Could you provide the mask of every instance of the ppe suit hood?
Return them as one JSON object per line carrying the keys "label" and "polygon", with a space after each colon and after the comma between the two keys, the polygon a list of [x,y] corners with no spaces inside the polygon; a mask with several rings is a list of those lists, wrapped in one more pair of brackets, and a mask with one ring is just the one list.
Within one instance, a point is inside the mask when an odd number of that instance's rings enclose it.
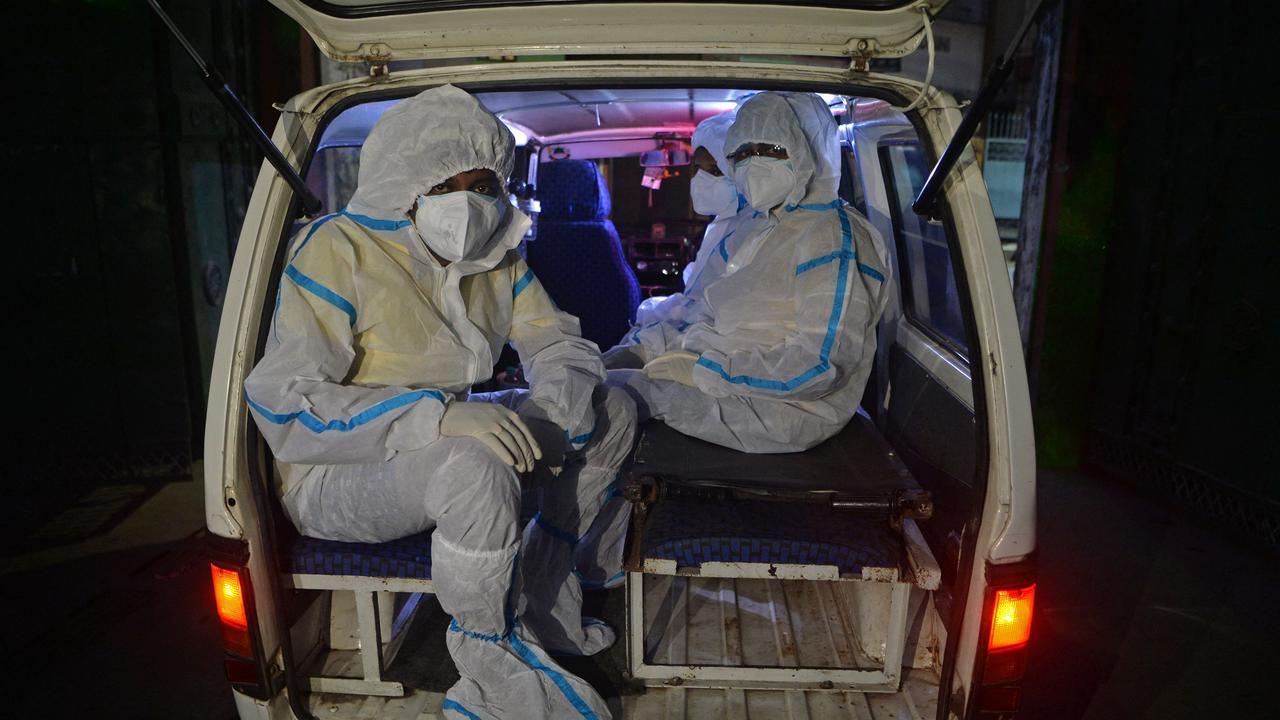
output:
{"label": "ppe suit hood", "polygon": [[840,152],[834,119],[826,105],[818,96],[810,93],[763,92],[750,98],[739,109],[726,137],[724,155],[747,143],[776,144],[786,148],[795,173],[795,185],[784,201],[784,206],[828,203],[836,199],[840,173]]}
{"label": "ppe suit hood", "polygon": [[492,169],[504,185],[512,172],[514,140],[509,130],[470,94],[452,85],[444,85],[423,92],[396,105],[385,112],[372,129],[361,152],[357,189],[348,206],[353,212],[378,218],[395,219],[403,217],[418,196],[426,193],[430,188],[459,173],[475,169]]}
{"label": "ppe suit hood", "polygon": [[727,158],[724,148],[726,135],[735,118],[735,112],[729,111],[705,119],[696,127],[691,140],[691,144],[695,151],[699,147],[705,147],[712,156],[721,172],[727,177],[732,177],[732,164]]}

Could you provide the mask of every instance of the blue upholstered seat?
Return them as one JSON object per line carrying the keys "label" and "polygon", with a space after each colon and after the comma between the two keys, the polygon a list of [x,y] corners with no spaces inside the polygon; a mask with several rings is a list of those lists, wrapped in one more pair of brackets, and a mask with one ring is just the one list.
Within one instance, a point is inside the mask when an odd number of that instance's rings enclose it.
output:
{"label": "blue upholstered seat", "polygon": [[298,536],[285,559],[287,572],[295,574],[330,575],[430,579],[431,575],[430,531],[384,543],[372,544],[338,542]]}
{"label": "blue upholstered seat", "polygon": [[608,189],[595,164],[589,161],[564,160],[540,164],[538,173],[537,194],[541,207],[536,238],[526,246],[528,263],[559,309],[579,318],[583,336],[605,349],[612,347],[631,326],[640,297],[639,285],[627,261],[613,223],[608,218],[611,208]]}
{"label": "blue upholstered seat", "polygon": [[833,565],[843,574],[859,575],[863,567],[899,567],[903,546],[882,517],[837,513],[820,504],[745,500],[711,501],[687,498],[667,498],[653,506],[643,534],[643,557],[675,560],[678,567],[696,567],[706,562],[739,562],[787,564]]}

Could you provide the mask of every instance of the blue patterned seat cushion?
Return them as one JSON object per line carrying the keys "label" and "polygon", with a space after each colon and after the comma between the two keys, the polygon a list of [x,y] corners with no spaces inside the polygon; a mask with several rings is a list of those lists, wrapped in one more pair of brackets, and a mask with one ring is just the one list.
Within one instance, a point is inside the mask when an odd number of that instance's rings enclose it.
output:
{"label": "blue patterned seat cushion", "polygon": [[822,504],[744,500],[711,501],[685,498],[667,498],[656,504],[650,512],[643,536],[643,556],[649,558],[675,560],[678,567],[696,567],[706,562],[749,562],[753,563],[834,565],[844,574],[859,575],[863,567],[899,567],[903,551],[901,541],[888,526],[885,518],[839,513]]}
{"label": "blue patterned seat cushion", "polygon": [[594,342],[602,349],[612,348],[631,327],[640,298],[639,285],[626,260],[613,224],[607,221],[544,221],[540,223],[537,238],[527,246],[527,262],[557,307],[579,319],[582,337]]}
{"label": "blue patterned seat cushion", "polygon": [[565,160],[539,165],[538,192],[541,209],[536,238],[527,245],[526,257],[528,264],[558,308],[578,318],[582,336],[606,350],[614,346],[631,327],[640,298],[640,288],[622,247],[615,226],[608,218],[611,206],[607,187],[594,162]]}
{"label": "blue patterned seat cushion", "polygon": [[563,160],[541,163],[538,168],[536,194],[540,204],[540,220],[603,220],[608,218],[611,211],[611,201],[607,186],[594,162],[585,160]]}
{"label": "blue patterned seat cushion", "polygon": [[339,542],[298,536],[286,558],[287,571],[294,574],[333,575],[427,579],[431,577],[430,531],[383,543],[371,544]]}

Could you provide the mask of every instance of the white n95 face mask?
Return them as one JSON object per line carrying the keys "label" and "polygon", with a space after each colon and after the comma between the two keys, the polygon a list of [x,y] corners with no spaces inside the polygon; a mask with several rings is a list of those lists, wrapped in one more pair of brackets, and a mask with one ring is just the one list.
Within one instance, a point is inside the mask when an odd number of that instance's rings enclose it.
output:
{"label": "white n95 face mask", "polygon": [[702,215],[713,216],[731,215],[737,211],[737,190],[731,178],[724,176],[716,176],[700,170],[691,179],[690,194],[695,212]]}
{"label": "white n95 face mask", "polygon": [[766,213],[784,201],[795,185],[796,178],[794,169],[790,160],[759,156],[753,156],[735,163],[733,170],[734,181],[754,209]]}
{"label": "white n95 face mask", "polygon": [[488,243],[505,215],[506,203],[501,199],[470,191],[458,191],[439,195],[417,197],[414,219],[415,228],[427,247],[442,259],[453,262],[474,258]]}

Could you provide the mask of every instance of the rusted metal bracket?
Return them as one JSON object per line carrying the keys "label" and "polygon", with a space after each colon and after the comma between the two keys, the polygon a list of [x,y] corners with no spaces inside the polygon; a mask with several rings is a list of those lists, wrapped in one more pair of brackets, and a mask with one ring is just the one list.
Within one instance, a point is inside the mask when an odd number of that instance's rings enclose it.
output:
{"label": "rusted metal bracket", "polygon": [[894,492],[894,506],[891,512],[890,519],[891,526],[898,530],[902,529],[903,519],[920,520],[926,520],[932,517],[934,506],[930,492],[922,489],[911,489]]}
{"label": "rusted metal bracket", "polygon": [[856,41],[850,40],[846,47],[845,53],[851,58],[848,70],[848,74],[864,74],[869,72],[869,63],[872,56],[872,50],[870,41],[864,38]]}
{"label": "rusted metal bracket", "polygon": [[632,504],[632,516],[630,526],[630,531],[626,534],[623,569],[629,572],[641,572],[643,565],[642,549],[643,545],[643,536],[649,508],[660,499],[661,485],[656,478],[646,475],[628,477],[622,486],[622,494],[625,500]]}

